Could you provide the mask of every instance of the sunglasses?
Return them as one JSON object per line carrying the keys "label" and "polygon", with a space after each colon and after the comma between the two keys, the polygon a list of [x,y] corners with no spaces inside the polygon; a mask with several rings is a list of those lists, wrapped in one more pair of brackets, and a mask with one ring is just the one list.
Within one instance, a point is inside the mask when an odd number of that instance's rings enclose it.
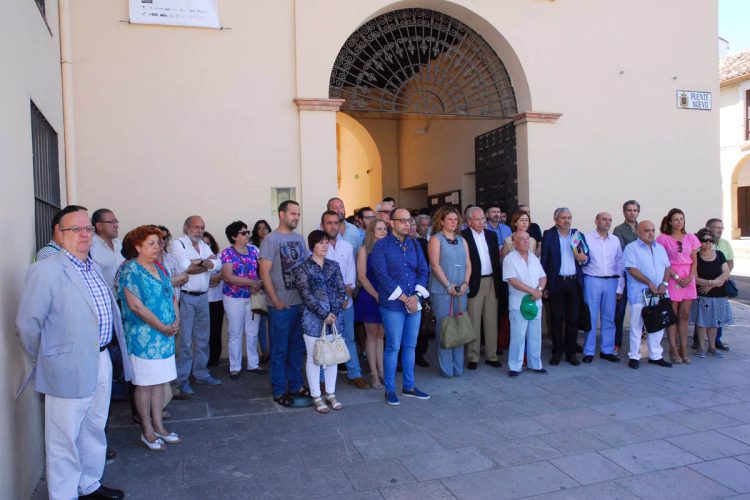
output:
{"label": "sunglasses", "polygon": [[248,230],[243,230],[238,232],[238,235],[246,236],[252,233]]}
{"label": "sunglasses", "polygon": [[702,243],[714,243],[714,240],[710,238],[706,238],[701,240]]}
{"label": "sunglasses", "polygon": [[677,242],[678,252],[681,253],[682,253],[683,249],[683,245],[681,241],[679,241]]}

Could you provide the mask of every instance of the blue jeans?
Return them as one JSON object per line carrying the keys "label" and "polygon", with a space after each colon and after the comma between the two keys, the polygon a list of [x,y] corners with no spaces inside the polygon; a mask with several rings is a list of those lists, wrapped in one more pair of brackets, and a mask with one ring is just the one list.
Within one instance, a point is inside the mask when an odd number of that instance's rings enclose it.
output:
{"label": "blue jeans", "polygon": [[203,380],[210,376],[207,366],[209,357],[210,324],[208,295],[193,296],[183,292],[180,297],[180,326],[177,347],[176,371],[178,383],[187,382],[191,373],[196,380]]}
{"label": "blue jeans", "polygon": [[384,363],[384,378],[386,392],[395,392],[395,385],[396,371],[399,349],[401,350],[401,363],[403,379],[402,386],[404,390],[411,390],[414,386],[415,348],[422,315],[418,313],[410,314],[404,311],[397,311],[386,309],[381,307],[380,310],[385,332]]}
{"label": "blue jeans", "polygon": [[541,352],[541,325],[542,309],[540,308],[536,318],[532,320],[526,320],[522,315],[520,310],[509,310],[510,332],[510,338],[508,362],[508,370],[518,372],[522,371],[524,352],[526,355],[528,368],[537,370],[542,369]]}
{"label": "blue jeans", "polygon": [[302,314],[302,305],[295,305],[285,309],[279,309],[269,306],[270,338],[271,347],[270,366],[270,376],[274,397],[279,397],[288,392],[295,392],[303,387],[302,367],[305,348],[301,324]]}
{"label": "blue jeans", "polygon": [[[438,363],[442,373],[447,377],[458,376],[462,375],[464,367],[464,345],[449,349],[440,348],[440,324],[442,319],[449,315],[450,309],[451,296],[444,293],[441,294],[435,293],[431,295],[431,303],[435,318],[436,342],[438,357]],[[467,299],[466,295],[462,295],[460,299],[460,307],[462,311],[466,312]],[[454,314],[459,305],[459,300],[454,300]]]}
{"label": "blue jeans", "polygon": [[347,348],[350,354],[350,360],[346,362],[347,372],[347,376],[349,380],[355,379],[361,377],[361,369],[357,352],[357,347],[354,336],[354,307],[352,306],[347,309],[342,311],[341,314],[343,318],[344,330],[341,334],[347,346]]}
{"label": "blue jeans", "polygon": [[601,315],[601,343],[600,352],[604,354],[610,354],[614,353],[615,337],[615,329],[614,320],[616,305],[617,279],[604,279],[585,275],[584,298],[590,309],[592,330],[586,333],[586,339],[583,351],[583,355],[592,356],[596,353],[597,324]]}

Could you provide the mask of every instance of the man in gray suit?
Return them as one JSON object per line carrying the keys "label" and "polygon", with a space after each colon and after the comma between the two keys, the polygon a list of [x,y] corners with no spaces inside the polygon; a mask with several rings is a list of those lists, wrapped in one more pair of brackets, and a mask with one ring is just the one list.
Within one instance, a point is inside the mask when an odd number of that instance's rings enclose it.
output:
{"label": "man in gray suit", "polygon": [[[125,497],[122,491],[105,487],[100,482],[105,466],[106,440],[104,429],[109,409],[112,375],[111,360],[106,348],[115,333],[122,346],[126,345],[122,333],[121,317],[113,294],[102,277],[100,269],[89,257],[94,229],[86,211],[76,207],[64,214],[55,228],[55,236],[62,249],[60,253],[35,264],[28,271],[16,321],[18,335],[33,364],[33,368],[25,383],[33,377],[35,389],[45,395],[45,445],[49,499],[93,498],[116,499]],[[127,353],[123,348],[123,363],[126,380],[132,379],[132,369]]]}

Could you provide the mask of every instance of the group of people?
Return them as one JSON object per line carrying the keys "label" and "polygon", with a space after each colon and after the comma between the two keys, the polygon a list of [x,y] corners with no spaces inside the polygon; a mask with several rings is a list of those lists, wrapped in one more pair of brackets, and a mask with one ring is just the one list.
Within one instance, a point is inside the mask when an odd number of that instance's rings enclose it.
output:
{"label": "group of people", "polygon": [[[613,217],[605,211],[596,215],[594,230],[585,234],[572,227],[572,213],[567,207],[554,210],[555,225],[542,233],[527,205],[518,206],[509,219],[500,207],[467,207],[463,214],[447,205],[430,215],[396,207],[389,197],[374,208],[361,208],[347,221],[343,200],[333,197],[320,217],[320,227],[304,237],[295,231],[302,215],[299,203],[288,199],[278,207],[279,224],[274,230],[262,219],[251,228],[239,220],[224,229],[230,245],[222,251],[199,215],[186,218],[181,237],[173,239],[165,226],[141,225],[119,239],[119,223],[112,209],[98,209],[90,215],[82,205],[63,208],[52,220],[53,239],[38,252],[28,273],[17,317],[18,336],[32,361],[35,390],[46,395],[45,413],[48,490],[51,498],[123,498],[123,492],[100,484],[107,451],[105,431],[112,385],[112,361],[108,347],[119,345],[123,378],[132,382],[131,399],[143,446],[157,452],[183,440],[164,426],[166,397],[186,398],[194,393],[193,385],[217,386],[223,382],[209,370],[220,362],[223,319],[226,315],[230,380],[238,380],[244,370],[259,376],[270,372],[273,400],[284,407],[311,406],[321,414],[344,408],[336,396],[338,366],[316,364],[316,342],[341,338],[350,354],[345,366],[348,383],[359,389],[382,388],[387,405],[399,405],[400,397],[431,398],[415,384],[414,364],[427,367],[428,338],[434,333],[439,372],[448,379],[478,368],[483,350],[485,365],[500,369],[503,349],[508,348],[508,376],[546,372],[541,357],[543,309],[547,309],[553,367],[563,359],[575,366],[595,360],[598,324],[602,325],[599,358],[619,363],[626,304],[630,304],[629,367],[638,369],[642,335],[647,341],[649,363],[666,367],[691,361],[688,346],[688,324],[695,323],[694,346],[698,357],[721,356],[721,328],[733,322],[725,288],[734,260],[720,219],[711,219],[696,234],[686,233],[684,212],[674,208],[662,219],[658,238],[652,221],[638,221],[641,206],[633,199],[623,205],[624,222],[610,232]],[[671,363],[662,357],[662,330],[644,335],[641,309],[664,295],[670,298],[679,321],[668,329]],[[466,344],[441,348],[444,318],[467,313],[473,337]],[[369,382],[363,375],[360,352],[368,362]],[[397,391],[396,371],[402,371],[401,392]],[[583,347],[577,342],[580,330],[584,331]],[[363,340],[354,333],[361,325]]]}

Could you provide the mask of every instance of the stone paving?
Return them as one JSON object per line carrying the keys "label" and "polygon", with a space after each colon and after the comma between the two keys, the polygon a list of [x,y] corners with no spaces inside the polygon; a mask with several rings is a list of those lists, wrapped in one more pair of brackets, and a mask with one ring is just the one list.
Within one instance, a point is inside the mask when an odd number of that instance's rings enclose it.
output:
{"label": "stone paving", "polygon": [[[356,390],[340,374],[337,394],[345,410],[320,416],[311,409],[283,409],[271,401],[267,377],[246,373],[237,381],[230,381],[223,366],[221,387],[197,386],[193,400],[171,402],[169,428],[180,433],[185,441],[161,453],[147,451],[139,442],[139,429],[130,422],[128,403],[114,403],[109,442],[119,455],[106,470],[104,484],[124,489],[131,499],[354,498],[358,499],[527,498],[563,499],[610,498],[750,498],[750,324],[750,307],[734,303],[736,326],[725,329],[725,341],[732,346],[724,359],[709,358],[668,369],[642,363],[639,371],[596,358],[592,365],[548,367],[548,376],[528,372],[509,380],[506,370],[484,366],[457,379],[440,378],[435,368],[417,369],[417,386],[433,395],[428,402],[405,398],[399,408],[385,405],[381,390]],[[46,499],[46,484],[41,480],[33,499]],[[429,350],[434,367],[434,345]]]}

